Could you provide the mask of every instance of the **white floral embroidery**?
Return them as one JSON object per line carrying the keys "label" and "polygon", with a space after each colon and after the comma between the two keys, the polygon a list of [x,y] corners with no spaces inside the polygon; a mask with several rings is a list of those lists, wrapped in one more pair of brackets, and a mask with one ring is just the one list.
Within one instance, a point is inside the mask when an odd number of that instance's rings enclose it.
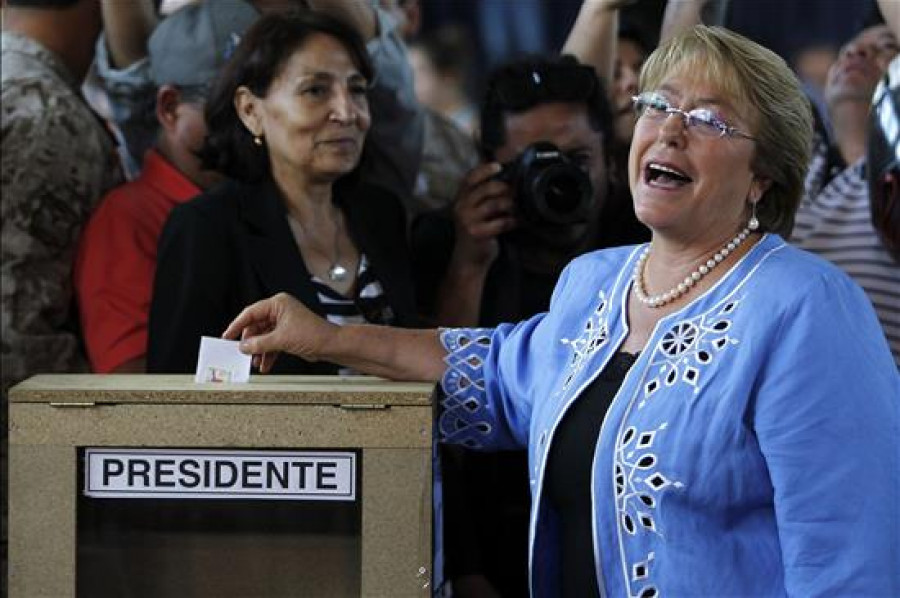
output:
{"label": "white floral embroidery", "polygon": [[643,384],[643,395],[638,404],[638,409],[643,409],[659,389],[665,386],[670,387],[682,382],[692,386],[694,395],[699,394],[703,372],[726,348],[740,342],[728,334],[732,324],[732,314],[741,303],[741,299],[732,299],[703,314],[674,323],[656,345],[647,370],[647,379]]}
{"label": "white floral embroidery", "polygon": [[608,316],[609,318],[608,302],[604,291],[600,291],[598,295],[600,302],[592,314],[588,319],[580,336],[572,340],[564,338],[561,342],[571,347],[572,353],[567,372],[562,387],[557,394],[564,394],[592,355],[605,345],[609,337]]}
{"label": "white floral embroidery", "polygon": [[[631,583],[640,582],[644,583],[650,577],[652,561],[655,559],[655,553],[651,551],[647,555],[645,559],[632,564],[631,571]],[[641,587],[638,592],[632,595],[638,598],[651,598],[659,595],[657,588],[652,583]]]}
{"label": "white floral embroidery", "polygon": [[[684,483],[670,474],[659,469],[659,451],[652,450],[659,437],[667,429],[667,422],[663,422],[657,428],[640,430],[634,426],[627,427],[622,433],[616,445],[614,476],[620,543],[629,596],[647,598],[659,596],[659,590],[652,582],[651,562],[655,554],[651,552],[646,559],[630,564],[622,543],[643,533],[651,533],[664,540],[664,531],[660,528],[654,515],[663,493],[684,487]],[[639,388],[638,410],[644,409],[662,388],[685,384],[691,386],[696,400],[703,380],[703,374],[727,348],[740,342],[729,333],[734,312],[741,305],[741,299],[728,299],[707,312],[672,324],[664,333],[654,348]],[[623,420],[628,421],[628,412]]]}
{"label": "white floral embroidery", "polygon": [[[644,533],[651,533],[663,538],[663,534],[656,521],[655,514],[661,494],[669,490],[682,488],[684,483],[658,470],[659,459],[653,448],[659,434],[666,430],[667,422],[654,429],[642,431],[631,425],[623,432],[616,445],[614,475],[617,515],[621,540]],[[651,551],[645,560],[631,563],[630,574],[626,579],[630,596],[658,596],[658,590],[651,584],[642,586],[636,593],[632,591],[632,581],[647,584],[651,576],[650,563],[656,555]]]}
{"label": "white floral embroidery", "polygon": [[655,552],[649,552],[645,560],[637,562],[632,565],[632,570],[631,581],[640,581],[647,578],[650,573],[650,568],[651,562],[655,557]]}
{"label": "white floral embroidery", "polygon": [[658,504],[657,495],[670,487],[681,488],[683,484],[657,470],[658,460],[657,455],[651,451],[657,435],[668,427],[666,422],[654,430],[639,431],[633,426],[627,428],[617,443],[615,463],[614,479],[619,520],[623,530],[630,535],[635,535],[643,529],[662,536],[661,530],[657,527],[653,514]]}

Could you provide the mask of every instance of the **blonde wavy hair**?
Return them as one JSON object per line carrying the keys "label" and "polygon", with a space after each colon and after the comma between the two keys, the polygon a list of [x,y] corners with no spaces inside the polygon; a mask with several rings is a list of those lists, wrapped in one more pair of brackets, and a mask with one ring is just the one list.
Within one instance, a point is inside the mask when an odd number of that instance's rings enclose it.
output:
{"label": "blonde wavy hair", "polygon": [[761,230],[775,232],[787,238],[793,228],[794,216],[802,196],[805,178],[811,155],[813,119],[810,103],[799,82],[784,60],[773,52],[742,36],[723,28],[699,25],[668,40],[650,55],[642,68],[639,84],[641,91],[657,89],[667,78],[678,73],[700,74],[702,80],[713,83],[752,122],[755,152],[751,167],[755,175],[770,180],[771,184],[757,204],[757,214]]}

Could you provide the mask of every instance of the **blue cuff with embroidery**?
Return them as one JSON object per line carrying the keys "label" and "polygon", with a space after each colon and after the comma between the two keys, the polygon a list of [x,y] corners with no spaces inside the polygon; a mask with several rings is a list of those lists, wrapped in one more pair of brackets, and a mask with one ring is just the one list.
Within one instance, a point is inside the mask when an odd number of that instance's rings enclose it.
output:
{"label": "blue cuff with embroidery", "polygon": [[441,380],[442,397],[439,403],[438,436],[440,441],[475,448],[481,448],[488,444],[493,428],[491,416],[486,406],[483,367],[490,348],[493,329],[481,328],[443,329],[440,338],[447,353],[445,361],[448,366]]}

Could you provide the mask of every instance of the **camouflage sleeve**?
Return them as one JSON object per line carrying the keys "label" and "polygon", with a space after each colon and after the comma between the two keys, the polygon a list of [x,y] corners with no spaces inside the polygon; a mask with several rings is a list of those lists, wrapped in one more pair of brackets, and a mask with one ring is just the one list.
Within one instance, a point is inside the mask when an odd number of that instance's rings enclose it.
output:
{"label": "camouflage sleeve", "polygon": [[75,245],[82,226],[106,189],[122,180],[112,142],[94,116],[75,93],[63,94],[36,81],[5,87],[2,99],[4,109],[2,129],[2,301],[2,367],[3,389],[35,373],[83,371],[85,363],[73,323],[71,272]]}

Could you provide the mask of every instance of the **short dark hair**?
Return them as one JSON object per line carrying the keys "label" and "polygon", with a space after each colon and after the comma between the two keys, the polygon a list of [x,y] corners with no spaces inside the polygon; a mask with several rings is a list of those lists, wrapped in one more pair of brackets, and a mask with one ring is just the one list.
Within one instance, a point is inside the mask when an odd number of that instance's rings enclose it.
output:
{"label": "short dark hair", "polygon": [[630,21],[622,19],[620,22],[617,34],[617,39],[630,41],[639,47],[645,56],[652,52],[653,47],[649,41],[646,34],[643,29]]}
{"label": "short dark hair", "polygon": [[206,105],[205,116],[208,133],[200,155],[205,168],[216,170],[232,178],[246,182],[257,182],[271,171],[267,149],[254,144],[252,136],[241,121],[234,104],[235,92],[244,85],[257,97],[265,97],[272,83],[279,75],[290,57],[314,34],[321,33],[332,36],[342,43],[359,71],[370,83],[373,79],[374,71],[363,40],[352,28],[329,16],[306,11],[286,13],[270,13],[263,16],[249,28],[214,83]]}
{"label": "short dark hair", "polygon": [[613,140],[612,113],[604,85],[592,67],[580,63],[572,55],[530,57],[503,65],[495,70],[490,75],[480,111],[480,148],[485,158],[493,160],[496,150],[506,142],[505,115],[525,112],[543,104],[562,102],[567,103],[581,103],[585,105],[592,129],[602,134],[602,143],[607,160],[611,154],[611,145]]}

